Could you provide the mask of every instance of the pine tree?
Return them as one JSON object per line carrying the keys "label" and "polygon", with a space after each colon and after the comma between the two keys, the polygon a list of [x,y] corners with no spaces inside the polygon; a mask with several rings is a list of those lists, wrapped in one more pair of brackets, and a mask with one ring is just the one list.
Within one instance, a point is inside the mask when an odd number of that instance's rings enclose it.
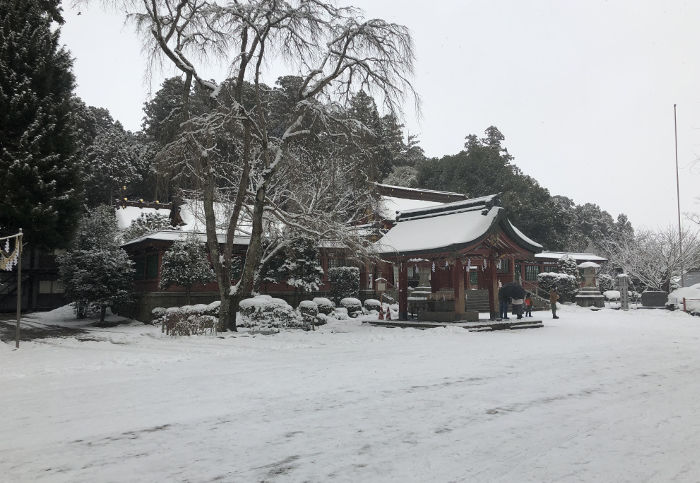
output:
{"label": "pine tree", "polygon": [[122,239],[125,241],[129,241],[160,230],[175,230],[179,228],[172,226],[169,217],[158,213],[146,213],[141,215],[131,222],[130,226],[125,229],[122,233]]}
{"label": "pine tree", "polygon": [[53,22],[62,24],[60,4],[57,0],[0,0],[0,174],[0,232],[14,232],[20,227],[24,230],[25,238],[32,246],[57,247],[66,246],[76,226],[80,201],[79,171],[74,158],[75,145],[72,119],[70,113],[74,80],[71,70],[72,62],[69,52],[59,45],[60,28],[53,28]]}
{"label": "pine tree", "polygon": [[188,306],[190,303],[191,289],[196,284],[204,284],[214,279],[214,274],[207,259],[204,246],[200,241],[193,237],[189,237],[185,240],[175,242],[163,255],[160,286],[165,289],[174,284],[183,287],[186,292],[186,299]]}
{"label": "pine tree", "polygon": [[75,303],[78,318],[83,318],[90,307],[100,308],[100,321],[104,321],[107,307],[129,301],[134,271],[132,262],[125,251],[119,247],[116,236],[117,232],[116,220],[113,209],[109,206],[101,206],[81,218],[77,232],[70,250],[58,257],[60,277],[65,287],[67,297]]}

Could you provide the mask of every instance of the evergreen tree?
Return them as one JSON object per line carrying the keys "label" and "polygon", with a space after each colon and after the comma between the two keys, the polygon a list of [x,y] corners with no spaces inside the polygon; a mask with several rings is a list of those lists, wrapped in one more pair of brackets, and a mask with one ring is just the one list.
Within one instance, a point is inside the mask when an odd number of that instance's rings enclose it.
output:
{"label": "evergreen tree", "polygon": [[304,292],[310,292],[319,290],[324,272],[320,264],[318,245],[315,241],[307,238],[297,238],[291,242],[287,248],[283,262],[276,270],[276,276],[277,280],[286,282],[289,285]]}
{"label": "evergreen tree", "polygon": [[190,305],[191,290],[194,285],[208,283],[214,279],[214,273],[208,261],[203,244],[193,237],[189,237],[185,240],[176,242],[164,253],[162,261],[160,287],[165,289],[173,285],[182,286],[186,292],[186,303]]}
{"label": "evergreen tree", "polygon": [[25,238],[32,246],[57,247],[67,245],[76,226],[81,201],[79,171],[74,158],[75,146],[74,128],[70,113],[72,105],[71,95],[74,85],[72,62],[68,51],[59,45],[60,29],[54,28],[53,23],[63,24],[60,3],[56,0],[0,0],[0,168],[2,188],[0,192],[0,233],[14,232],[20,227],[24,230]]}
{"label": "evergreen tree", "polygon": [[76,311],[79,318],[84,318],[89,308],[100,308],[100,321],[104,321],[107,307],[129,301],[134,271],[132,262],[125,251],[119,247],[117,239],[117,228],[114,210],[109,206],[101,206],[81,218],[78,229],[71,248],[64,254],[58,257],[60,277],[64,285],[67,297],[75,303]]}
{"label": "evergreen tree", "polygon": [[125,241],[129,241],[160,230],[175,230],[179,228],[171,226],[170,217],[157,213],[146,213],[141,215],[131,222],[130,226],[125,229],[122,233],[122,239]]}

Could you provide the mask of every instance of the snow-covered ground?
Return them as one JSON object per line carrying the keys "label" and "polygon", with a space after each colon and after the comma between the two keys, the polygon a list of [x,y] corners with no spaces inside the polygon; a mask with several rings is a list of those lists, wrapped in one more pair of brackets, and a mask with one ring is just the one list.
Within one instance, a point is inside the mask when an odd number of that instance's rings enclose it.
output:
{"label": "snow-covered ground", "polygon": [[480,333],[453,328],[424,330],[369,327],[356,320],[334,322],[315,332],[292,331],[270,336],[244,334],[174,338],[162,336],[158,328],[137,324],[90,329],[72,337],[35,339],[14,352],[11,345],[0,343],[0,375],[2,410],[0,424],[0,480],[5,481],[435,481],[700,481],[700,318],[663,310],[597,311],[564,306],[559,321],[545,313],[542,329]]}

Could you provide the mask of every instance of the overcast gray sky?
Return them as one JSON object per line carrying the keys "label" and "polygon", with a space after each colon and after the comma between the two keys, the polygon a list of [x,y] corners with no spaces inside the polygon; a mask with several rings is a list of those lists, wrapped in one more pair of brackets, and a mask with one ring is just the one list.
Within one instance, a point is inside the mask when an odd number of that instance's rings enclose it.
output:
{"label": "overcast gray sky", "polygon": [[[636,227],[658,227],[676,223],[673,104],[678,104],[681,211],[699,213],[700,152],[700,2],[675,0],[540,0],[418,1],[356,0],[351,3],[365,10],[366,17],[379,17],[407,25],[412,31],[417,51],[415,85],[423,103],[420,117],[407,105],[405,124],[411,133],[417,133],[428,156],[439,156],[459,152],[468,133],[482,134],[489,125],[495,125],[506,135],[506,145],[519,167],[555,194],[568,195],[578,203],[595,202],[614,216],[624,211]],[[140,128],[143,104],[173,70],[157,71],[150,80],[146,75],[146,60],[132,26],[124,26],[124,17],[116,12],[104,12],[95,4],[73,8],[66,3],[66,23],[61,37],[76,59],[77,94],[90,105],[105,107],[131,131]],[[212,67],[211,77],[220,79],[225,73]]]}

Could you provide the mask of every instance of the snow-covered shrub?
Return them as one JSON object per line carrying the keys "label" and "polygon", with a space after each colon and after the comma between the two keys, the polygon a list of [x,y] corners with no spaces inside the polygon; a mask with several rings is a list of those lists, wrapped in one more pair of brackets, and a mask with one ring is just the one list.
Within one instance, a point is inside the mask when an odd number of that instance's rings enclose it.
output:
{"label": "snow-covered shrub", "polygon": [[574,276],[578,280],[580,280],[580,274],[578,266],[576,260],[571,257],[567,254],[560,258],[557,262],[557,272]]}
{"label": "snow-covered shrub", "polygon": [[350,318],[355,318],[362,313],[362,304],[359,299],[351,297],[347,297],[340,300],[340,306],[346,308],[348,314]]}
{"label": "snow-covered shrub", "polygon": [[606,274],[599,274],[596,278],[598,285],[599,290],[602,292],[614,290],[615,286],[615,282],[614,278],[610,275]]}
{"label": "snow-covered shrub", "polygon": [[545,272],[538,274],[538,286],[544,291],[548,293],[554,285],[557,287],[560,298],[560,302],[571,302],[575,301],[575,297],[579,289],[579,284],[577,279],[572,275],[563,273],[549,272]]}
{"label": "snow-covered shrub", "polygon": [[199,335],[209,332],[215,335],[218,322],[218,318],[205,313],[208,306],[203,304],[191,306],[173,307],[165,309],[160,318],[162,332],[171,335]]}
{"label": "snow-covered shrub", "polygon": [[314,240],[302,236],[292,239],[284,250],[284,254],[274,261],[265,274],[265,280],[278,283],[283,282],[306,293],[319,290],[324,273],[320,261],[318,243]]}
{"label": "snow-covered shrub", "polygon": [[349,297],[357,297],[359,294],[359,287],[360,281],[359,268],[355,267],[335,267],[329,269],[329,280],[331,287],[331,295],[337,305],[341,299]]}
{"label": "snow-covered shrub", "polygon": [[333,315],[331,316],[337,320],[348,320],[349,317],[347,308],[343,307],[338,307],[334,309]]}
{"label": "snow-covered shrub", "polygon": [[309,324],[318,325],[316,322],[319,312],[318,306],[314,301],[305,300],[300,302],[298,309],[301,316],[305,323]]}
{"label": "snow-covered shrub", "polygon": [[124,241],[129,241],[160,230],[177,230],[178,227],[172,227],[169,217],[159,213],[142,213],[140,216],[132,221],[129,227],[125,228],[122,233],[122,237]]}
{"label": "snow-covered shrub", "polygon": [[602,293],[606,301],[619,301],[621,296],[620,291],[616,290],[607,290]]}
{"label": "snow-covered shrub", "polygon": [[364,302],[364,306],[366,310],[371,311],[375,311],[379,312],[381,305],[380,301],[375,299],[366,299]]}
{"label": "snow-covered shrub", "polygon": [[222,302],[217,300],[217,301],[212,302],[206,306],[206,308],[203,313],[204,315],[208,315],[213,316],[218,318],[219,314],[219,310],[221,303]]}
{"label": "snow-covered shrub", "polygon": [[315,325],[319,326],[322,325],[326,324],[328,321],[329,316],[325,314],[321,313],[319,313],[316,318]]}
{"label": "snow-covered shrub", "polygon": [[687,287],[679,288],[670,293],[668,297],[667,306],[672,308],[683,309],[683,299],[686,298],[686,310],[693,314],[700,314],[700,283]]}
{"label": "snow-covered shrub", "polygon": [[334,311],[335,307],[333,302],[327,298],[323,297],[317,297],[313,299],[313,302],[317,304],[318,309],[320,314],[330,315]]}
{"label": "snow-covered shrub", "polygon": [[151,324],[156,325],[162,324],[162,320],[165,315],[166,311],[167,310],[163,307],[156,307],[152,309],[151,313],[152,315],[151,320]]}
{"label": "snow-covered shrub", "polygon": [[292,328],[301,327],[305,327],[304,321],[299,315],[285,300],[272,297],[268,295],[261,295],[243,300],[239,303],[239,310],[242,317],[241,326],[245,327],[268,328],[279,328],[288,327]]}
{"label": "snow-covered shrub", "polygon": [[162,261],[160,287],[166,289],[173,284],[185,288],[187,301],[189,304],[191,289],[196,284],[204,284],[214,279],[214,273],[209,264],[203,244],[192,235],[183,241],[177,241],[164,253]]}

